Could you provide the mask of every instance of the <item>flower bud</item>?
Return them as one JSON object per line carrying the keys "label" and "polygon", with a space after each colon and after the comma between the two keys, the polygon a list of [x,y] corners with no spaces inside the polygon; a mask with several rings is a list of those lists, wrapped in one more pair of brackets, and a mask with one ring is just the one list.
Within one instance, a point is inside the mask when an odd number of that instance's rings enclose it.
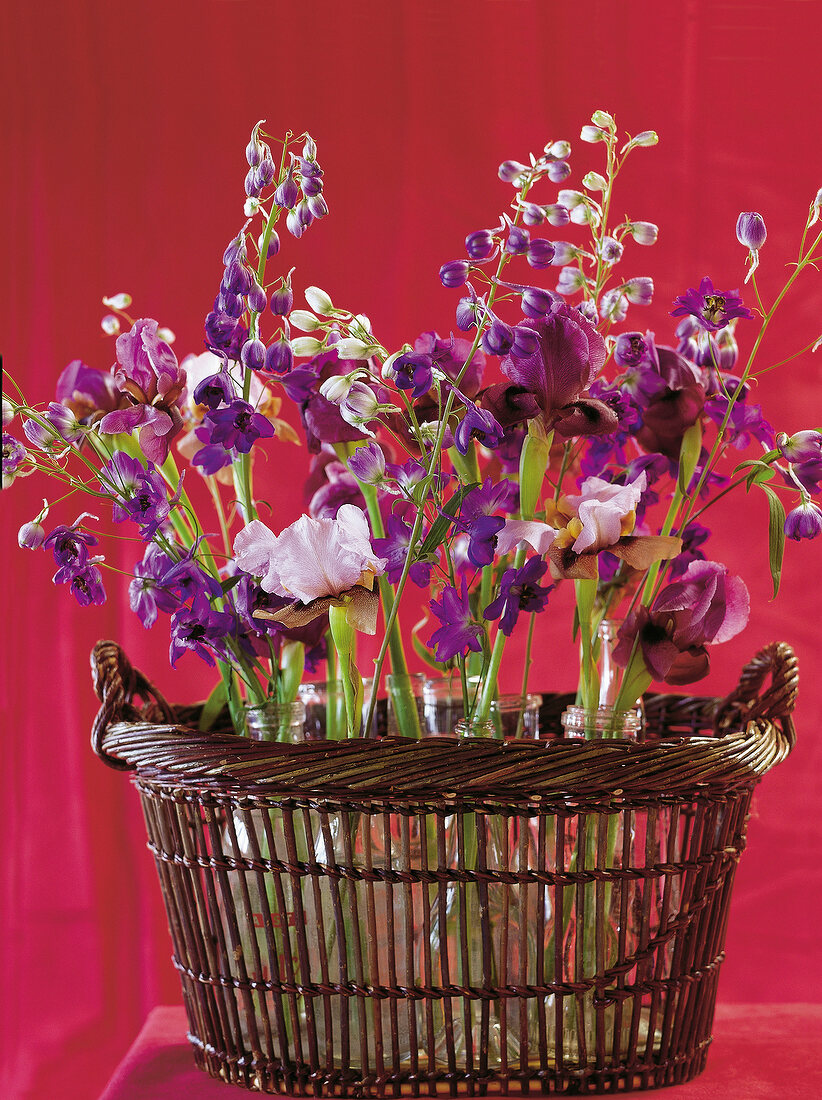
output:
{"label": "flower bud", "polygon": [[259,182],[256,168],[249,168],[244,180],[244,186],[245,192],[249,199],[258,199],[262,188]]}
{"label": "flower bud", "polygon": [[358,427],[363,425],[374,419],[379,410],[380,404],[376,395],[368,385],[361,381],[353,381],[347,394],[339,405],[341,415],[348,423]]}
{"label": "flower bud", "polygon": [[322,322],[311,312],[304,310],[293,310],[289,315],[289,320],[292,325],[298,329],[305,332],[314,332],[322,328]]}
{"label": "flower bud", "polygon": [[332,315],[334,311],[333,303],[329,295],[323,289],[313,286],[309,286],[305,291],[305,298],[312,310],[319,315],[327,317]]}
{"label": "flower bud", "polygon": [[565,160],[571,155],[571,146],[569,142],[565,141],[556,141],[545,146],[544,151],[547,155],[556,160]]}
{"label": "flower bud", "polygon": [[483,335],[482,342],[484,349],[490,354],[499,356],[507,353],[512,347],[515,339],[513,329],[498,318],[494,318],[490,326]]}
{"label": "flower bud", "polygon": [[15,414],[15,410],[8,398],[2,397],[2,426],[4,429],[13,421]]}
{"label": "flower bud", "polygon": [[636,147],[650,147],[658,144],[659,138],[656,132],[651,130],[641,132],[632,138],[630,144]]}
{"label": "flower bud", "polygon": [[253,276],[250,270],[242,263],[236,261],[229,264],[224,273],[222,283],[225,288],[232,293],[238,295],[243,295],[247,294],[251,287]]}
{"label": "flower bud", "polygon": [[647,357],[648,347],[646,337],[639,332],[619,333],[614,346],[614,360],[617,366],[624,368],[635,367]]}
{"label": "flower bud", "polygon": [[583,177],[582,184],[587,190],[603,192],[607,191],[607,180],[601,174],[594,171],[590,171]]}
{"label": "flower bud", "polygon": [[271,312],[276,316],[285,316],[290,312],[293,306],[293,292],[289,281],[273,292],[270,301]]}
{"label": "flower bud", "polygon": [[251,287],[248,293],[247,299],[249,308],[254,312],[259,314],[265,311],[267,303],[267,297],[265,292],[255,278],[253,278]]}
{"label": "flower bud", "polygon": [[552,293],[544,289],[533,287],[527,287],[522,291],[521,302],[521,307],[524,315],[538,320],[544,318],[551,313],[556,300]]}
{"label": "flower bud", "polygon": [[464,260],[455,260],[442,265],[439,272],[439,276],[443,285],[449,288],[453,288],[461,286],[466,282],[470,271],[470,264]]}
{"label": "flower bud", "polygon": [[653,223],[647,222],[636,222],[631,224],[630,231],[634,241],[639,244],[649,246],[655,244],[658,238],[658,226]]}
{"label": "flower bud", "polygon": [[317,149],[316,144],[310,134],[306,133],[306,139],[302,151],[303,157],[309,160],[315,160],[316,158]]}
{"label": "flower bud", "polygon": [[592,122],[602,129],[614,132],[616,128],[615,120],[611,114],[602,110],[596,110],[592,115]]}
{"label": "flower bud", "polygon": [[493,253],[495,246],[495,240],[491,230],[480,230],[469,234],[465,239],[465,245],[467,253],[471,259],[484,259],[489,257]]}
{"label": "flower bud", "polygon": [[585,284],[585,278],[583,273],[575,266],[567,266],[562,268],[558,279],[557,288],[558,293],[564,295],[572,295],[582,288]]}
{"label": "flower bud", "polygon": [[563,189],[558,194],[558,202],[572,212],[573,210],[586,202],[586,196],[579,191],[568,189]]}
{"label": "flower bud", "polygon": [[294,207],[299,198],[300,190],[294,178],[294,167],[292,163],[287,172],[286,176],[276,189],[274,195],[274,200],[277,206],[290,210]]}
{"label": "flower bud", "polygon": [[719,353],[719,367],[724,372],[728,372],[734,369],[738,359],[739,351],[732,328],[728,325],[722,329],[716,336],[716,341]]}
{"label": "flower bud", "polygon": [[521,358],[526,358],[532,355],[537,351],[539,344],[539,338],[538,334],[535,330],[524,325],[515,325],[512,330],[514,337],[514,342],[511,348],[511,354],[516,357]]}
{"label": "flower bud", "polygon": [[45,538],[45,531],[43,526],[38,522],[28,522],[21,526],[18,533],[18,547],[33,550],[41,546]]}
{"label": "flower bud", "polygon": [[467,296],[460,299],[457,306],[455,315],[458,328],[462,331],[467,331],[476,326],[478,307],[476,297]]}
{"label": "flower bud", "polygon": [[222,312],[234,319],[239,319],[245,308],[245,302],[243,298],[226,290],[222,290],[218,296],[217,307]]}
{"label": "flower bud", "polygon": [[505,245],[505,251],[510,254],[515,255],[520,255],[527,251],[530,239],[530,234],[527,230],[515,225],[510,225]]}
{"label": "flower bud", "polygon": [[244,264],[246,260],[247,254],[244,234],[241,232],[238,236],[233,239],[226,248],[223,255],[223,264],[227,267],[234,263]]}
{"label": "flower bud", "polygon": [[600,217],[598,211],[591,206],[584,205],[580,205],[570,211],[570,219],[574,224],[581,225],[589,224],[595,226],[599,224]]}
{"label": "flower bud", "polygon": [[305,198],[318,196],[321,192],[323,187],[322,179],[316,176],[303,174],[301,178],[301,189]]}
{"label": "flower bud", "polygon": [[110,308],[117,310],[126,310],[132,303],[132,298],[130,294],[121,292],[110,297],[103,297],[102,304]]}
{"label": "flower bud", "polygon": [[787,537],[797,541],[804,539],[813,539],[822,534],[822,510],[810,500],[807,500],[787,514],[784,525],[784,532]]}
{"label": "flower bud", "polygon": [[502,162],[498,169],[498,177],[503,181],[518,184],[520,178],[523,173],[528,171],[527,166],[517,161],[510,160]]}
{"label": "flower bud", "polygon": [[555,184],[561,183],[570,175],[571,171],[570,166],[564,161],[555,161],[548,165],[548,177],[551,182]]}
{"label": "flower bud", "polygon": [[820,459],[822,455],[822,434],[814,430],[802,430],[789,437],[782,433],[777,437],[776,444],[783,457],[791,463],[796,463]]}
{"label": "flower bud", "polygon": [[245,342],[242,347],[240,356],[242,364],[247,368],[256,371],[263,368],[265,361],[266,348],[262,341],[257,338],[253,338]]}
{"label": "flower bud", "polygon": [[613,322],[620,322],[626,318],[628,306],[628,301],[624,293],[618,289],[612,289],[601,296],[599,304],[599,311],[602,317]]}
{"label": "flower bud", "polygon": [[762,216],[755,212],[741,212],[738,217],[736,225],[736,235],[739,242],[745,247],[753,251],[760,249],[764,245],[767,235],[767,230]]}
{"label": "flower bud", "polygon": [[311,358],[323,351],[323,343],[319,340],[313,337],[305,336],[307,337],[298,337],[291,341],[291,345],[294,355],[301,358]]}
{"label": "flower bud", "polygon": [[530,226],[541,225],[545,220],[545,214],[542,207],[535,203],[527,202],[519,205],[522,216],[523,224]]}
{"label": "flower bud", "polygon": [[822,189],[821,187],[811,205],[809,219],[807,224],[808,228],[816,223],[822,215]]}
{"label": "flower bud", "polygon": [[561,241],[553,241],[554,253],[553,266],[565,266],[574,262],[580,254],[580,250],[575,246],[567,242]]}
{"label": "flower bud", "polygon": [[354,380],[353,378],[345,375],[333,375],[321,384],[319,391],[324,398],[333,404],[338,404],[344,400],[348,395]]}
{"label": "flower bud", "polygon": [[251,168],[256,168],[261,163],[267,146],[259,141],[258,134],[259,128],[265,120],[261,120],[253,127],[250,140],[246,148],[246,154],[247,162]]}
{"label": "flower bud", "polygon": [[[265,250],[265,259],[270,259],[277,255],[280,249],[280,239],[276,231],[272,229]],[[262,252],[265,235],[263,232],[258,239],[258,250],[261,254]]]}
{"label": "flower bud", "polygon": [[592,324],[597,325],[600,319],[595,303],[591,300],[582,300],[577,306],[578,312]]}
{"label": "flower bud", "polygon": [[628,281],[623,288],[624,293],[629,302],[642,305],[647,305],[651,303],[653,297],[654,287],[653,280],[649,277],[635,277]]}
{"label": "flower bud", "polygon": [[536,238],[529,243],[527,254],[527,262],[532,268],[541,269],[550,266],[554,260],[555,251],[553,243],[546,239],[542,238]]}
{"label": "flower bud", "polygon": [[599,127],[592,125],[586,125],[581,128],[580,137],[581,140],[588,143],[594,143],[606,140],[607,136]]}
{"label": "flower bud", "polygon": [[101,320],[101,328],[106,335],[116,335],[120,333],[121,329],[121,324],[119,318],[112,314],[106,314]]}
{"label": "flower bud", "polygon": [[286,374],[292,370],[294,357],[290,342],[281,336],[271,344],[266,351],[264,367],[266,371],[276,374]]}
{"label": "flower bud", "polygon": [[373,485],[379,485],[385,480],[385,457],[381,447],[373,441],[365,446],[360,446],[348,460],[348,467],[352,474],[362,483]]}
{"label": "flower bud", "polygon": [[390,355],[385,361],[381,370],[381,375],[384,380],[389,381],[394,381],[397,376],[397,372],[394,367],[394,363],[399,359],[412,352],[413,350],[410,345],[406,344],[398,351]]}

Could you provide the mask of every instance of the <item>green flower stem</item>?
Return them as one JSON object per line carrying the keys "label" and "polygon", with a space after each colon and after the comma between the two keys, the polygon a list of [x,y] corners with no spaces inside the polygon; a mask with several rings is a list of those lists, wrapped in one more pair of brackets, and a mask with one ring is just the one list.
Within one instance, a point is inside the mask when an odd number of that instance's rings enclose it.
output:
{"label": "green flower stem", "polygon": [[465,485],[475,484],[481,481],[477,457],[476,449],[472,444],[464,457],[455,447],[449,448],[448,453],[449,459],[461,482]]}
{"label": "green flower stem", "polygon": [[353,738],[359,734],[362,710],[363,690],[362,680],[357,669],[354,651],[356,632],[347,619],[347,608],[344,603],[330,605],[329,611],[329,624],[340,661],[340,671],[345,699],[348,737]]}
{"label": "green flower stem", "polygon": [[231,559],[233,555],[233,550],[224,508],[218,484],[215,477],[210,476],[205,478],[212,498],[220,529],[225,554],[227,559]]}
{"label": "green flower stem", "polygon": [[599,689],[599,677],[595,662],[594,641],[594,606],[596,597],[597,581],[588,579],[575,580],[575,588],[582,653],[580,688],[580,705],[587,711],[595,711],[598,705]]}

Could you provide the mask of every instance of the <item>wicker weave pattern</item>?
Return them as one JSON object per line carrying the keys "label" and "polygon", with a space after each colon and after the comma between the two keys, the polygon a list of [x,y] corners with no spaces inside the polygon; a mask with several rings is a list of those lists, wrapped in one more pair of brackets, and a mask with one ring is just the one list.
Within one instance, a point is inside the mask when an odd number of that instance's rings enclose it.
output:
{"label": "wicker weave pattern", "polygon": [[[647,703],[651,736],[644,744],[459,741],[449,738],[271,745],[173,724],[173,713],[111,642],[95,649],[96,685],[103,705],[94,731],[95,746],[110,762],[133,769],[161,882],[197,1060],[210,1074],[261,1091],[311,1095],[492,1094],[518,1089],[571,1094],[668,1084],[694,1077],[705,1065],[735,865],[743,849],[750,796],[758,779],[792,748],[797,663],[787,646],[771,646],[746,667],[736,691],[726,701],[657,697]],[[564,700],[553,698],[546,716],[557,715]],[[141,717],[132,700],[137,693],[147,702]]]}

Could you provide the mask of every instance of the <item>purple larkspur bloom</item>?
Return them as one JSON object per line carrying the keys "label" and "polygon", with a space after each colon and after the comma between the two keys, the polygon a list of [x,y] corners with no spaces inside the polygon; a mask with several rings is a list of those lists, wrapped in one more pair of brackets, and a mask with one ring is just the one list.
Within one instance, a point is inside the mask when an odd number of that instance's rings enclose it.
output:
{"label": "purple larkspur bloom", "polygon": [[619,632],[619,641],[614,653],[616,663],[625,666],[636,644],[640,645],[646,666],[655,679],[678,685],[691,683],[705,675],[709,668],[710,660],[706,645],[728,641],[744,628],[749,617],[750,603],[748,591],[742,579],[729,575],[725,566],[711,561],[692,561],[682,576],[662,589],[649,609],[643,606],[629,615]]}
{"label": "purple larkspur bloom", "polygon": [[489,410],[477,406],[466,400],[465,405],[466,411],[464,416],[454,432],[454,444],[459,452],[463,455],[467,454],[471,440],[476,439],[485,447],[492,449],[498,445],[502,438],[503,428]]}
{"label": "purple larkspur bloom", "polygon": [[142,319],[135,322],[131,330],[119,336],[116,342],[117,364],[114,370],[115,382],[131,403],[130,407],[107,413],[99,423],[100,432],[112,434],[140,429],[138,438],[143,454],[158,465],[162,465],[168,455],[171,442],[184,426],[178,403],[185,389],[186,375],[169,345],[157,336],[158,322],[148,319]]}
{"label": "purple larkspur bloom", "polygon": [[501,578],[499,594],[484,611],[484,619],[489,620],[500,619],[500,629],[505,636],[510,636],[521,611],[533,613],[542,611],[546,606],[549,595],[555,585],[543,586],[539,584],[548,567],[546,562],[538,557],[532,557],[521,569],[507,569]]}
{"label": "purple larkspur bloom", "polygon": [[223,369],[216,373],[203,378],[194,390],[193,397],[195,404],[204,405],[210,409],[218,409],[221,404],[230,405],[237,395],[233,381],[227,371]]}
{"label": "purple larkspur bloom", "polygon": [[726,326],[730,320],[736,317],[752,318],[753,314],[742,302],[737,290],[726,292],[715,290],[711,279],[707,276],[702,279],[698,290],[690,287],[685,294],[675,298],[675,308],[669,312],[674,316],[692,315],[702,328],[710,332],[715,332]]}
{"label": "purple larkspur bloom", "polygon": [[23,444],[13,436],[4,432],[2,436],[2,487],[7,488],[20,473],[27,458],[27,451]]}
{"label": "purple larkspur bloom", "polygon": [[385,457],[381,447],[376,442],[372,441],[366,445],[358,448],[348,461],[348,468],[358,481],[375,486],[381,485],[385,479],[386,466]]}
{"label": "purple larkspur bloom", "polygon": [[463,576],[461,583],[461,592],[451,585],[445,585],[439,600],[434,599],[429,602],[430,609],[442,625],[432,634],[427,643],[430,647],[435,648],[435,659],[443,663],[458,655],[465,655],[469,650],[478,653],[482,652],[482,639],[484,632],[482,625],[474,620],[471,611],[466,580]]}
{"label": "purple larkspur bloom", "polygon": [[[754,439],[769,449],[773,446],[774,431],[771,425],[764,417],[762,407],[757,404],[747,404],[748,387],[745,386],[733,405],[726,427],[726,437],[736,449],[745,449]],[[729,399],[722,393],[716,393],[707,400],[704,409],[709,418],[718,425],[722,424],[728,411]]]}
{"label": "purple larkspur bloom", "polygon": [[70,591],[80,606],[101,605],[106,602],[106,595],[100,571],[93,563],[89,562],[72,573],[70,577],[65,578],[70,581]]}
{"label": "purple larkspur bloom", "polygon": [[417,400],[429,391],[433,383],[433,364],[431,356],[423,353],[410,352],[400,355],[391,365],[395,375],[394,380],[397,387],[404,390],[411,390],[411,400]]}
{"label": "purple larkspur bloom", "polygon": [[805,500],[797,507],[790,511],[786,517],[784,525],[784,532],[787,537],[797,541],[804,539],[812,540],[822,534],[822,510],[813,501]]}
{"label": "purple larkspur bloom", "polygon": [[170,568],[158,579],[164,588],[170,592],[177,594],[180,603],[184,603],[191,599],[196,599],[200,597],[217,598],[222,595],[222,589],[218,580],[195,559],[196,546],[180,560],[172,563]]}
{"label": "purple larkspur bloom", "polygon": [[230,358],[237,359],[241,348],[247,338],[248,332],[239,319],[239,314],[235,317],[224,308],[224,304],[217,300],[214,308],[207,316],[205,320],[205,333],[207,346],[216,350],[225,352]]}
{"label": "purple larkspur bloom", "polygon": [[234,632],[235,618],[231,613],[216,611],[206,597],[201,595],[196,598],[191,608],[181,607],[172,616],[170,627],[171,640],[169,652],[170,662],[173,668],[185,649],[194,652],[209,665],[213,667],[215,663],[212,654],[216,653],[221,658],[225,656],[225,638]]}
{"label": "purple larkspur bloom", "polygon": [[682,545],[681,552],[669,562],[669,574],[672,580],[682,575],[693,561],[705,561],[705,555],[701,548],[710,536],[710,530],[698,522],[692,521],[681,531]]}
{"label": "purple larkspur bloom", "polygon": [[419,462],[412,458],[402,464],[386,463],[386,476],[396,482],[400,490],[408,495],[413,497],[418,487],[425,479],[427,475],[426,468]]}
{"label": "purple larkspur bloom", "polygon": [[[508,356],[501,365],[502,372],[515,385],[533,394],[547,427],[554,427],[561,434],[591,434],[604,428],[611,432],[617,425],[609,410],[599,402],[580,398],[592,383],[604,364],[606,356],[605,342],[595,327],[574,308],[564,304],[557,307],[547,320],[526,322],[538,335],[538,348],[532,355],[524,358]],[[584,414],[586,400],[591,416]]]}
{"label": "purple larkspur bloom", "polygon": [[435,331],[426,331],[416,338],[413,352],[430,356],[432,365],[442,372],[454,383],[460,378],[459,384],[462,392],[473,397],[480,388],[486,363],[485,357],[480,350],[476,350],[469,362],[469,357],[473,344],[467,340],[450,335],[447,339],[442,337]]}
{"label": "purple larkspur bloom", "polygon": [[[263,414],[256,412],[250,404],[240,399],[236,399],[226,408],[209,411],[205,418],[203,427],[209,432],[208,438],[211,445],[219,444],[227,451],[233,449],[246,455],[258,439],[271,437],[276,433],[273,424]],[[203,439],[199,432],[203,429],[198,429],[198,438]]]}
{"label": "purple larkspur bloom", "polygon": [[[411,525],[398,515],[390,515],[386,521],[386,537],[371,539],[375,553],[385,560],[385,572],[392,584],[398,584],[408,556],[412,530]],[[429,585],[433,561],[415,561],[410,567],[408,576],[417,587],[425,588]]]}
{"label": "purple larkspur bloom", "polygon": [[[90,532],[81,528],[82,520],[90,514],[84,513],[70,525],[59,525],[53,529],[45,539],[42,546],[52,550],[55,562],[59,568],[55,579],[55,583],[64,583],[76,571],[84,567],[89,561],[88,547],[98,544],[98,538]],[[60,575],[60,580],[56,579]]]}
{"label": "purple larkspur bloom", "polygon": [[100,479],[103,490],[113,496],[113,518],[115,522],[122,522],[129,518],[140,526],[142,538],[152,539],[157,531],[167,523],[172,507],[178,502],[182,489],[182,481],[176,495],[169,500],[164,481],[152,464],[147,470],[138,460],[118,451],[101,470]]}
{"label": "purple larkspur bloom", "polygon": [[143,559],[134,565],[134,577],[129,584],[129,600],[131,609],[136,613],[143,626],[148,630],[156,620],[159,609],[169,614],[179,607],[180,601],[168,587],[163,584],[163,578],[173,567],[175,563],[158,545],[152,543],[147,546]]}
{"label": "purple larkspur bloom", "polygon": [[463,499],[459,515],[461,529],[469,536],[467,556],[471,562],[479,567],[489,564],[493,561],[496,544],[496,535],[505,524],[505,517],[494,514],[499,511],[511,512],[516,505],[517,486],[506,478],[495,484],[489,476],[483,484],[472,489]]}

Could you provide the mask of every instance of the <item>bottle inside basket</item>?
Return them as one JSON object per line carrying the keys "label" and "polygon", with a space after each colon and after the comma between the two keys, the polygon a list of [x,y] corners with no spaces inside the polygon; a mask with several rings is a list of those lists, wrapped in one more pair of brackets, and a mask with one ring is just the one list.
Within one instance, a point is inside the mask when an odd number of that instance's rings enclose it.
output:
{"label": "bottle inside basket", "polygon": [[598,635],[599,657],[599,692],[597,709],[592,711],[576,705],[567,707],[561,718],[565,739],[600,739],[605,738],[642,740],[644,717],[641,699],[628,709],[617,711],[615,706],[619,695],[618,667],[614,659],[614,650],[618,640],[619,621],[606,619],[599,626]]}

